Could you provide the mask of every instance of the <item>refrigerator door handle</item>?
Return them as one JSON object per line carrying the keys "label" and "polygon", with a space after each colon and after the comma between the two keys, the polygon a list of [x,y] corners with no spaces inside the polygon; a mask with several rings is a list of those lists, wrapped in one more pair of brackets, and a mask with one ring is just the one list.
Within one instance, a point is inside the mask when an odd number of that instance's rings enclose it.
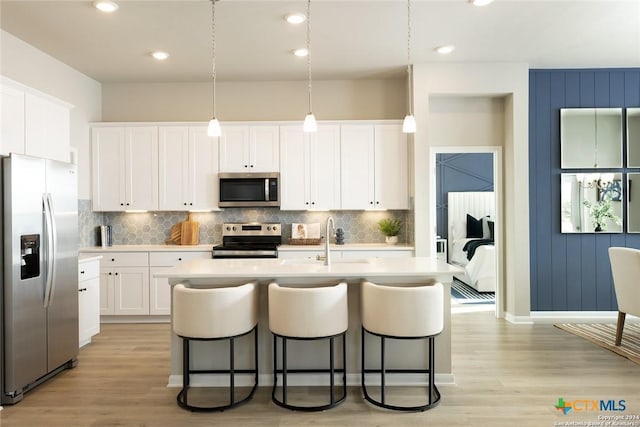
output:
{"label": "refrigerator door handle", "polygon": [[53,298],[53,283],[55,260],[55,250],[57,245],[56,236],[56,229],[53,211],[53,206],[50,193],[44,193],[43,198],[44,212],[47,238],[46,247],[46,278],[45,287],[44,306],[45,308],[49,307]]}

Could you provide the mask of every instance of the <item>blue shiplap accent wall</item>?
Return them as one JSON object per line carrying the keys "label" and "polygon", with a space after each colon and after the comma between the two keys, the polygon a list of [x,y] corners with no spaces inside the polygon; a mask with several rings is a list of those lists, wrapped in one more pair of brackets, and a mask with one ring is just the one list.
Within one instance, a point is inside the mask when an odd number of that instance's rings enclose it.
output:
{"label": "blue shiplap accent wall", "polygon": [[436,182],[437,228],[438,235],[446,238],[448,234],[448,211],[447,207],[448,199],[447,192],[476,191],[493,191],[493,153],[458,153],[454,154],[436,154]]}
{"label": "blue shiplap accent wall", "polygon": [[[607,250],[612,246],[622,246],[640,248],[640,234],[560,234],[560,108],[640,107],[640,68],[628,69],[596,69],[530,70],[529,122],[530,200],[531,311],[602,311],[617,310]],[[624,160],[626,165],[626,131],[624,135]]]}

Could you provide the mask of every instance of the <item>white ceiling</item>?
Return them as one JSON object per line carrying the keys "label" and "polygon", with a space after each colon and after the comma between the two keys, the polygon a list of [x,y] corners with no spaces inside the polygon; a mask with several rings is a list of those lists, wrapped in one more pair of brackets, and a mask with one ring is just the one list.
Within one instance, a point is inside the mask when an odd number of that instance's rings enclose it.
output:
{"label": "white ceiling", "polygon": [[[525,62],[534,68],[640,67],[640,0],[498,0],[486,7],[474,7],[465,0],[412,0],[412,55],[414,63],[443,62]],[[62,1],[0,0],[0,22],[3,29],[100,82],[193,82],[211,80],[211,2],[206,0],[189,1],[116,0],[120,7],[114,14],[102,14],[92,7],[91,1]],[[390,78],[404,76],[407,60],[407,2],[403,0],[312,0],[311,9],[313,79]],[[292,55],[291,50],[305,45],[306,25],[288,25],[282,17],[290,11],[305,11],[306,1],[220,0],[217,4],[217,78],[226,81],[261,80],[306,80],[306,60]],[[159,63],[148,55],[154,49],[164,49],[171,54],[167,61]],[[434,52],[434,47],[453,43],[457,50],[445,57]]]}

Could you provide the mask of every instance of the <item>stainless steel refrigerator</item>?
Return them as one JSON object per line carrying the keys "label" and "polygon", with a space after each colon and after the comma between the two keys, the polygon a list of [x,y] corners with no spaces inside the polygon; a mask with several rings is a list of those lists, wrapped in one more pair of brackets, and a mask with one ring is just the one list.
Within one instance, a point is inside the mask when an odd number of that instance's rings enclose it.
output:
{"label": "stainless steel refrigerator", "polygon": [[1,200],[2,224],[0,231],[3,244],[0,248],[2,262],[1,317],[0,361],[1,365],[1,404],[11,404],[20,401],[27,391],[64,369],[77,365],[78,345],[78,269],[77,258],[78,248],[77,169],[73,164],[13,154],[2,158],[2,196]]}

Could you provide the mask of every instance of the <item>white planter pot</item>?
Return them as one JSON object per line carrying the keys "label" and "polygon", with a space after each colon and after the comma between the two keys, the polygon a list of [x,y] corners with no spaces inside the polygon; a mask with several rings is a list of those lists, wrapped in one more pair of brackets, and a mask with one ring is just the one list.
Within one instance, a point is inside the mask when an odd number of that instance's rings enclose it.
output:
{"label": "white planter pot", "polygon": [[398,236],[386,236],[385,239],[386,243],[389,244],[396,244],[398,241]]}

